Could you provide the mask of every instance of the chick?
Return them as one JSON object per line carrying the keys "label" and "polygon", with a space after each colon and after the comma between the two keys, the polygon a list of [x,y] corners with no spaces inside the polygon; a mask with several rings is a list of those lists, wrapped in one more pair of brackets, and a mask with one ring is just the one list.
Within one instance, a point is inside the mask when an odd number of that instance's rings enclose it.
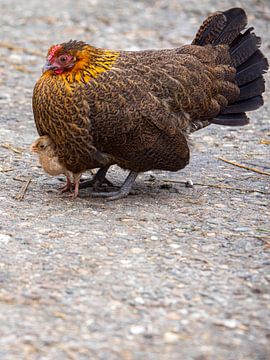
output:
{"label": "chick", "polygon": [[79,189],[79,184],[82,173],[73,173],[67,169],[64,165],[60,163],[55,151],[55,146],[52,140],[49,136],[45,135],[40,137],[33,142],[30,148],[33,153],[37,153],[39,157],[39,162],[42,167],[46,173],[53,176],[57,176],[61,174],[65,175],[67,180],[65,185],[62,187],[60,187],[61,192],[71,191],[74,183],[74,192],[70,195],[74,198],[78,197]]}

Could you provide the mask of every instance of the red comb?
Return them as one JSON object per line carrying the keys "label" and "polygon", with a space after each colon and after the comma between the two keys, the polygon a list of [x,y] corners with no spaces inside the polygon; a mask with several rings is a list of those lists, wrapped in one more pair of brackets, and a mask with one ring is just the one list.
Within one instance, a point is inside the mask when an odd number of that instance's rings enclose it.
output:
{"label": "red comb", "polygon": [[56,45],[52,47],[49,53],[48,58],[49,61],[52,60],[52,59],[55,55],[56,51],[62,46],[60,45]]}

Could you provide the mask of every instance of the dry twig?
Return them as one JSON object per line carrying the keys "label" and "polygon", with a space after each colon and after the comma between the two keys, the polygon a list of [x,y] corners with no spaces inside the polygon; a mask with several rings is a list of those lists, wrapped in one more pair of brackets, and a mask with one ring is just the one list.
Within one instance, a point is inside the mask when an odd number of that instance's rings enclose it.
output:
{"label": "dry twig", "polygon": [[0,146],[6,149],[8,149],[14,152],[14,153],[21,154],[23,153],[21,150],[7,143],[3,143],[5,144],[1,144]]}
{"label": "dry twig", "polygon": [[218,157],[218,159],[222,161],[238,167],[251,171],[261,174],[270,176],[270,173],[268,172],[263,171],[259,169],[254,168],[244,165],[237,163],[238,162],[228,160],[222,157]]}
{"label": "dry twig", "polygon": [[25,194],[32,179],[31,178],[30,176],[26,181],[25,184],[23,184],[20,190],[16,196],[15,199],[19,201],[23,200]]}
{"label": "dry twig", "polygon": [[212,267],[214,266],[213,263],[212,263],[206,259],[205,258],[195,257],[189,257],[190,260],[199,261],[204,263]]}
{"label": "dry twig", "polygon": [[226,185],[218,184],[208,184],[198,183],[194,183],[194,185],[210,187],[223,189],[234,190],[244,192],[256,192],[261,193],[266,195],[269,194],[270,196],[270,193],[257,189],[251,189],[235,187],[230,186]]}
{"label": "dry twig", "polygon": [[15,177],[17,176],[13,177],[13,180],[21,182],[25,182],[25,178]]}
{"label": "dry twig", "polygon": [[268,140],[263,138],[260,140],[260,144],[266,145],[270,145],[270,140]]}
{"label": "dry twig", "polygon": [[268,249],[270,249],[270,241],[265,239],[261,239],[264,243],[264,247]]}
{"label": "dry twig", "polygon": [[[256,192],[261,193],[266,195],[270,195],[270,193],[257,189],[250,189],[235,187],[230,186],[221,184],[207,184],[196,182],[198,183],[193,183],[194,185],[199,186],[210,187],[224,189],[240,191],[245,192]],[[186,182],[185,181],[181,181],[168,179],[162,179],[163,182],[175,183],[186,184]]]}
{"label": "dry twig", "polygon": [[18,71],[25,73],[29,73],[30,74],[35,72],[33,71],[32,71],[26,68],[25,66],[21,65],[16,65],[16,64],[12,66]]}
{"label": "dry twig", "polygon": [[27,49],[27,48],[17,46],[13,44],[5,42],[0,42],[0,48],[4,48],[8,49],[12,51],[22,52],[27,54],[42,57],[44,57],[44,54],[40,52]]}
{"label": "dry twig", "polygon": [[13,171],[16,169],[12,168],[2,168],[4,169],[0,169],[0,172],[4,173],[7,172]]}

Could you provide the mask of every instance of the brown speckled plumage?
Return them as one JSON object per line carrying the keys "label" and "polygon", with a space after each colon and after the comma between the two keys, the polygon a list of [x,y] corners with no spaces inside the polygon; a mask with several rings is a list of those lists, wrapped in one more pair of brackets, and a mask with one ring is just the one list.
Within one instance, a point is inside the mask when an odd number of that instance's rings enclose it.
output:
{"label": "brown speckled plumage", "polygon": [[[242,9],[231,9],[223,13],[219,12],[212,15],[204,22],[191,45],[187,45],[174,49],[131,52],[96,49],[82,42],[75,41],[53,47],[49,50],[47,67],[34,89],[33,104],[34,116],[39,135],[48,135],[53,139],[59,159],[72,172],[80,172],[97,167],[103,167],[115,164],[136,173],[154,169],[176,171],[185,167],[189,161],[189,149],[187,139],[189,134],[213,122],[225,125],[243,125],[249,122],[244,112],[253,110],[262,105],[261,93],[265,90],[262,75],[269,65],[258,49],[261,41],[248,29],[244,35],[240,34],[247,22],[246,15]],[[67,53],[71,58],[60,67],[58,59]],[[248,60],[254,67],[255,75],[250,75],[248,69]],[[257,82],[254,86],[245,86],[251,81]]]}

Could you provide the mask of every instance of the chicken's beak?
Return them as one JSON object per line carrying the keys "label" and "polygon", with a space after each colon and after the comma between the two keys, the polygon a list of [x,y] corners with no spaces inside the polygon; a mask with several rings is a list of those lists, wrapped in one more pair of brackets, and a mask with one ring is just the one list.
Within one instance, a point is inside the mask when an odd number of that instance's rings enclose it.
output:
{"label": "chicken's beak", "polygon": [[42,73],[43,73],[49,70],[55,70],[57,67],[52,64],[48,61],[47,60],[44,66],[43,65]]}

